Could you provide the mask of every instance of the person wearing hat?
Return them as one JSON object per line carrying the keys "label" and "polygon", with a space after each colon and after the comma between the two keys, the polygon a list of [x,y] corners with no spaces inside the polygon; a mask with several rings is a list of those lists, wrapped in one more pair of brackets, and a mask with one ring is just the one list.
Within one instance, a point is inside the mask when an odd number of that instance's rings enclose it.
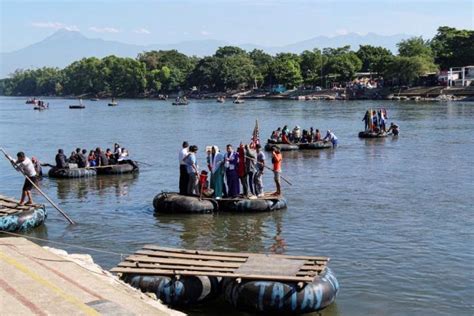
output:
{"label": "person wearing hat", "polygon": [[338,140],[334,133],[329,130],[328,128],[327,133],[323,140],[325,142],[330,141],[332,144],[334,149],[336,146],[337,148]]}
{"label": "person wearing hat", "polygon": [[276,192],[272,195],[279,196],[281,195],[281,182],[280,178],[281,170],[282,155],[280,151],[280,147],[279,146],[275,146],[271,149],[273,149],[272,154],[272,159],[273,167],[274,179],[276,186]]}

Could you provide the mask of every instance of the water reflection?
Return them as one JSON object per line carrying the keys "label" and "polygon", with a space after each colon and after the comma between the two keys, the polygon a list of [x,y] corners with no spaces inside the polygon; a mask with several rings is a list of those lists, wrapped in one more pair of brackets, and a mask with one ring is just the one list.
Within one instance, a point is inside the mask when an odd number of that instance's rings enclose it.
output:
{"label": "water reflection", "polygon": [[[254,214],[250,216],[247,214],[234,214],[224,213],[200,215],[182,215],[156,214],[155,217],[159,225],[179,224],[183,226],[180,231],[181,244],[183,248],[192,249],[206,249],[253,252],[264,252],[283,253],[286,248],[286,243],[282,236],[282,223],[283,211],[278,212]],[[269,240],[275,241],[272,245],[267,244]]]}
{"label": "water reflection", "polygon": [[71,179],[61,179],[49,180],[56,182],[57,194],[58,198],[62,200],[68,200],[72,198],[82,200],[87,199],[88,195],[93,194],[93,195],[104,196],[108,195],[112,192],[114,192],[115,196],[119,197],[128,195],[131,186],[135,183],[139,176],[140,175],[135,173],[133,174],[128,174],[113,176],[99,176],[91,178]]}

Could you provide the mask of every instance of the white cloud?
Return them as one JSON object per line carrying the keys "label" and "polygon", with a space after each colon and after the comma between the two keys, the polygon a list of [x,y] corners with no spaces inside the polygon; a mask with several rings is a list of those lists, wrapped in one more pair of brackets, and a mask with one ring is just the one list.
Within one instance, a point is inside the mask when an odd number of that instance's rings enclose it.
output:
{"label": "white cloud", "polygon": [[62,23],[58,22],[34,22],[30,24],[33,25],[31,26],[38,28],[60,29],[64,29],[70,31],[79,31],[79,28],[75,25],[66,25]]}
{"label": "white cloud", "polygon": [[151,34],[151,32],[147,29],[143,28],[140,28],[133,31],[136,33],[139,34]]}
{"label": "white cloud", "polygon": [[209,32],[205,30],[201,30],[200,33],[200,34],[204,36],[208,36],[212,34],[212,33]]}
{"label": "white cloud", "polygon": [[101,33],[119,33],[119,30],[115,28],[111,27],[102,27],[91,26],[93,27],[89,27],[89,30],[94,32]]}

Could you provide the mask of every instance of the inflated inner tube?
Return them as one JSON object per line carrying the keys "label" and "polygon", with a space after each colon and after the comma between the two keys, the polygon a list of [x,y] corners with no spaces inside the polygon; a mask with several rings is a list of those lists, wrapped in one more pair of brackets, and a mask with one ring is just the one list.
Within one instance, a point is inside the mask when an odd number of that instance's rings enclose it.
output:
{"label": "inflated inner tube", "polygon": [[272,151],[273,149],[273,147],[278,146],[280,149],[280,151],[287,151],[298,150],[300,149],[298,145],[299,144],[292,144],[274,143],[267,143],[265,146],[265,150],[268,151]]}
{"label": "inflated inner tube", "polygon": [[117,164],[111,165],[104,167],[96,168],[97,174],[102,175],[123,174],[136,172],[140,172],[138,166],[135,161],[135,166],[130,163]]}
{"label": "inflated inner tube", "polygon": [[314,279],[312,283],[306,284],[303,288],[299,288],[297,283],[293,282],[262,281],[243,281],[239,284],[233,279],[225,278],[223,282],[224,296],[226,300],[236,308],[240,310],[252,313],[285,314],[298,314],[315,312],[323,309],[332,303],[335,299],[339,289],[338,281],[330,269],[326,267],[324,271]]}
{"label": "inflated inner tube", "polygon": [[371,132],[367,131],[363,131],[359,132],[359,138],[383,138],[388,136],[388,134],[384,132],[380,133]]}
{"label": "inflated inner tube", "polygon": [[11,232],[25,232],[30,230],[42,224],[45,220],[47,216],[47,212],[44,207],[40,207],[32,210],[24,211],[14,214],[13,214],[0,217],[0,230]]}
{"label": "inflated inner tube", "polygon": [[154,197],[153,204],[156,212],[169,213],[211,213],[217,210],[217,204],[215,200],[211,199],[201,199],[196,196],[187,196],[181,195],[177,193],[169,193],[163,192]]}
{"label": "inflated inner tube", "polygon": [[158,299],[162,300],[166,304],[172,306],[187,306],[211,300],[217,297],[221,292],[221,286],[219,278],[215,277],[199,276],[183,276],[178,279],[168,276],[131,275],[126,274],[122,278],[124,281],[146,293],[155,293]]}
{"label": "inflated inner tube", "polygon": [[75,178],[94,177],[98,174],[97,173],[95,169],[77,168],[63,168],[65,169],[53,167],[48,171],[48,176],[52,178]]}
{"label": "inflated inner tube", "polygon": [[319,141],[321,142],[306,143],[302,143],[298,144],[300,150],[301,149],[321,149],[332,148],[333,146],[331,142],[325,142]]}
{"label": "inflated inner tube", "polygon": [[218,205],[218,211],[239,212],[243,213],[246,212],[250,213],[255,212],[266,212],[279,210],[283,209],[287,207],[287,201],[283,198],[279,198],[275,197],[274,199],[222,199],[216,200]]}

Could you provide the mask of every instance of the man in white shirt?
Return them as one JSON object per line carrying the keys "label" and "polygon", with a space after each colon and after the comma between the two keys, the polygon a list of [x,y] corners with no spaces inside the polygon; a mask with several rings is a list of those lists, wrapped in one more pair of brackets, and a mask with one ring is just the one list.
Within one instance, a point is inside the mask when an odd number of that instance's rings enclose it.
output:
{"label": "man in white shirt", "polygon": [[[37,183],[37,174],[34,165],[30,159],[25,156],[24,152],[18,152],[17,157],[17,161],[10,157],[9,158],[12,163],[17,170],[22,172],[26,176],[24,184],[22,190],[22,195],[19,204],[22,205],[30,205],[34,204],[32,199],[31,192],[33,186],[32,182]],[[28,202],[24,203],[25,198],[28,198]]]}
{"label": "man in white shirt", "polygon": [[187,194],[188,187],[189,177],[187,170],[185,159],[188,156],[189,146],[188,142],[184,141],[182,145],[182,149],[179,152],[178,157],[180,169],[179,188],[179,193],[183,195]]}

